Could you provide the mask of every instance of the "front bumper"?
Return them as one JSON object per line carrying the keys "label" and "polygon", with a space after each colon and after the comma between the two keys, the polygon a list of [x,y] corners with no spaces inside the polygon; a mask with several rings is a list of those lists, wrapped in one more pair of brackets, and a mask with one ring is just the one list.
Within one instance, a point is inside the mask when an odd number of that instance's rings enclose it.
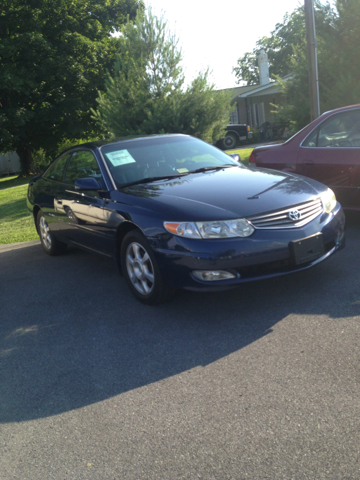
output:
{"label": "front bumper", "polygon": [[[256,230],[252,236],[247,238],[208,240],[194,240],[172,236],[165,242],[153,246],[156,257],[165,282],[174,287],[183,289],[209,291],[229,289],[245,282],[274,277],[307,269],[323,261],[345,246],[345,216],[339,203],[331,214],[324,213],[305,226],[297,229],[269,230]],[[325,253],[320,257],[312,261],[298,265],[294,263],[289,246],[290,242],[312,236],[317,233],[322,233],[324,241]],[[191,274],[195,270],[225,270],[234,274],[236,278],[229,280],[209,282],[197,279]]]}

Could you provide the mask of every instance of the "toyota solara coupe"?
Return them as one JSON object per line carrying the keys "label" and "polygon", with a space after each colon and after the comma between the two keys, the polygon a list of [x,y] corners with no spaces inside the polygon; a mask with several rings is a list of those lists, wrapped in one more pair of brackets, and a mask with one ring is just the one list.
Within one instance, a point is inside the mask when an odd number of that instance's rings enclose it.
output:
{"label": "toyota solara coupe", "polygon": [[32,213],[43,248],[50,255],[62,253],[69,244],[116,259],[131,291],[142,303],[153,304],[165,301],[177,288],[208,291],[235,287],[243,282],[267,278],[307,269],[326,259],[344,246],[344,214],[332,191],[319,182],[293,174],[261,169],[249,169],[218,149],[200,140],[184,135],[159,135],[149,137],[93,142],[71,148],[54,160],[44,173],[34,178],[29,184],[27,206]]}

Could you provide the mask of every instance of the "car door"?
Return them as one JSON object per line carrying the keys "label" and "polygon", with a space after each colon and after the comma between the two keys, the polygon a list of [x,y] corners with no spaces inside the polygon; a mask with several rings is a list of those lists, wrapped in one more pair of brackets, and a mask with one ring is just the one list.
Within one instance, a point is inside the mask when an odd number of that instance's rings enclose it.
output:
{"label": "car door", "polygon": [[353,109],[348,111],[336,113],[325,120],[312,131],[299,148],[297,163],[299,173],[322,182],[334,190],[339,201],[345,206],[359,205],[360,169],[360,109]]}
{"label": "car door", "polygon": [[[73,153],[65,173],[64,186],[62,197],[57,199],[57,208],[62,210],[64,214],[61,227],[66,238],[75,244],[110,256],[114,247],[115,232],[109,220],[109,213],[105,208],[105,200],[104,195],[105,185],[99,165],[93,153],[88,150],[78,150]],[[75,181],[81,178],[94,178],[100,185],[99,190],[77,190],[75,186]]]}

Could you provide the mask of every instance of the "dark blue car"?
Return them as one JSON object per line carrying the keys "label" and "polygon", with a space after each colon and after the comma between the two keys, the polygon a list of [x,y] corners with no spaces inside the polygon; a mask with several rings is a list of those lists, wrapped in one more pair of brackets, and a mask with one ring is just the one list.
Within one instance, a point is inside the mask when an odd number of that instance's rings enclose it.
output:
{"label": "dark blue car", "polygon": [[209,291],[234,287],[243,282],[290,273],[308,268],[324,260],[344,246],[344,214],[332,191],[317,181],[288,173],[259,169],[249,169],[216,148],[200,140],[184,135],[160,135],[148,137],[93,142],[71,148],[58,157],[43,174],[33,179],[29,185],[27,204],[32,214],[44,249],[50,256],[62,253],[71,244],[116,259],[131,291],[142,302],[152,304],[164,301],[178,288]]}

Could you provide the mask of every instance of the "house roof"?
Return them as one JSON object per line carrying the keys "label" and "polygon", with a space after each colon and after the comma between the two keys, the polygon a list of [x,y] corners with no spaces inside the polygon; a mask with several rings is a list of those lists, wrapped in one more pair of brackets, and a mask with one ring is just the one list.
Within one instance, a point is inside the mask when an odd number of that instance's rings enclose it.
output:
{"label": "house roof", "polygon": [[233,96],[231,104],[234,104],[237,98],[242,96],[245,93],[249,92],[258,88],[258,85],[252,85],[248,86],[241,86],[230,88],[222,89],[218,91],[230,91],[232,92],[234,96]]}
{"label": "house roof", "polygon": [[[269,83],[265,85],[255,85],[251,90],[239,92],[233,100],[235,102],[235,98],[239,98],[254,97],[259,95],[269,95],[274,93],[278,93],[281,89],[281,85],[279,81],[269,82]],[[287,81],[293,78],[293,75],[289,74],[289,75],[284,76],[282,80]]]}
{"label": "house roof", "polygon": [[256,89],[259,86],[257,85],[251,85],[247,86],[237,86],[237,87],[222,89],[218,91],[232,91],[234,95],[234,96],[238,96],[243,93]]}
{"label": "house roof", "polygon": [[[281,84],[277,81],[272,81],[265,85],[261,85],[257,84],[258,85],[241,86],[230,88],[220,90],[223,91],[232,91],[234,96],[231,103],[235,103],[236,99],[241,98],[255,97],[259,95],[269,95],[280,92],[281,88]],[[284,76],[282,80],[287,81],[293,78],[293,75],[289,74]]]}

